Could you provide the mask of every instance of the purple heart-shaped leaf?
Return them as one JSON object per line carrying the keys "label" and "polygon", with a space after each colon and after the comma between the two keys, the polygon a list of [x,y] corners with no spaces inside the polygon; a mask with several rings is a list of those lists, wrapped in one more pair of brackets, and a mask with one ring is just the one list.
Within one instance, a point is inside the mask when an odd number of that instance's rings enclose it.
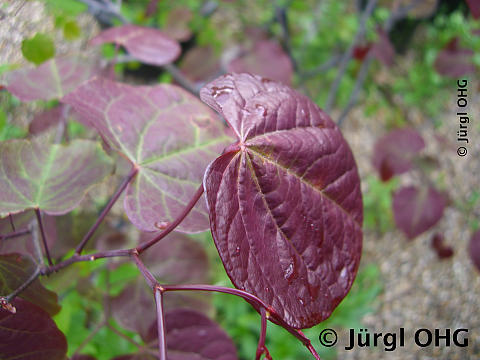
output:
{"label": "purple heart-shaped leaf", "polygon": [[441,218],[446,204],[446,197],[432,187],[426,187],[418,188],[411,186],[399,188],[393,195],[393,208],[394,218],[397,225],[406,235],[410,239],[412,239],[434,226]]}
{"label": "purple heart-shaped leaf", "polygon": [[272,306],[278,316],[294,328],[310,327],[326,319],[348,292],[356,275],[361,253],[363,212],[359,176],[351,150],[333,121],[310,100],[287,86],[251,74],[230,74],[221,77],[204,87],[200,93],[202,100],[222,114],[236,133],[238,142],[212,163],[205,174],[204,183],[213,237],[226,271],[236,287],[252,293]]}
{"label": "purple heart-shaped leaf", "polygon": [[58,144],[49,145],[38,141],[16,140],[10,140],[0,143],[0,217],[25,210],[38,208],[52,215],[59,215],[67,213],[78,205],[89,188],[105,179],[112,172],[112,162],[103,151],[98,143],[84,140],[76,140],[65,146]]}
{"label": "purple heart-shaped leaf", "polygon": [[63,334],[57,327],[50,315],[39,307],[27,301],[17,297],[12,303],[16,310],[14,314],[0,307],[0,358],[5,359],[28,360],[63,360],[66,358],[67,346],[67,341]]}
{"label": "purple heart-shaped leaf", "polygon": [[412,129],[405,128],[391,131],[380,139],[375,144],[373,152],[373,164],[379,173],[382,180],[386,181],[395,175],[404,173],[411,169],[413,159],[425,146],[425,142],[419,133]]}
{"label": "purple heart-shaped leaf", "polygon": [[13,71],[7,74],[7,90],[23,101],[44,100],[60,99],[73,90],[80,84],[91,77],[98,72],[98,65],[87,59],[75,57],[59,57],[50,60],[35,68],[25,68]]}
{"label": "purple heart-shaped leaf", "polygon": [[109,28],[98,35],[90,41],[90,45],[99,45],[105,43],[114,43],[122,46],[134,57],[143,62],[148,64],[161,66],[172,62],[180,55],[181,49],[179,44],[164,33],[154,28],[145,27],[128,24],[122,26]]}
{"label": "purple heart-shaped leaf", "polygon": [[[63,101],[69,104],[95,128],[111,147],[120,152],[138,168],[138,173],[132,183],[127,187],[124,205],[129,219],[140,229],[146,231],[158,231],[161,222],[174,220],[182,211],[201,183],[206,166],[233,140],[225,132],[225,127],[215,114],[191,94],[174,85],[166,84],[154,86],[134,86],[122,84],[97,77],[85,83],[74,92],[65,97]],[[176,230],[187,232],[195,232],[208,230],[208,218],[204,202],[200,202]]]}

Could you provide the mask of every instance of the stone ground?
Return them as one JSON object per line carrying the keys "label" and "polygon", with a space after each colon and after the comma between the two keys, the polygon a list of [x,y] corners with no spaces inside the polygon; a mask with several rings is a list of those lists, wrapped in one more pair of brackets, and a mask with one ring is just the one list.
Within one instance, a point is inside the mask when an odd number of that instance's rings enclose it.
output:
{"label": "stone ground", "polygon": [[[477,205],[473,212],[467,215],[452,205],[446,211],[444,217],[435,229],[444,235],[447,242],[456,250],[452,258],[440,261],[430,247],[431,230],[409,243],[397,229],[382,235],[365,230],[363,264],[378,263],[384,283],[384,290],[378,300],[379,305],[376,312],[365,317],[364,322],[370,332],[398,332],[399,327],[405,328],[406,336],[405,347],[388,353],[380,347],[373,349],[360,349],[350,352],[340,350],[345,345],[338,344],[340,360],[384,359],[421,360],[433,359],[442,360],[476,360],[480,358],[480,274],[472,265],[467,252],[468,243],[471,233],[468,222],[480,215],[480,205]],[[433,124],[414,112],[410,115],[414,126],[426,140],[426,153],[435,157],[440,163],[435,176],[443,176],[446,188],[453,202],[464,203],[474,189],[479,190],[478,177],[480,173],[480,129],[475,117],[480,111],[478,90],[479,82],[469,83],[469,113],[471,119],[469,153],[464,159],[457,156],[455,142],[458,122],[456,115],[456,91],[453,87],[450,101],[441,119],[442,125],[435,133],[443,136],[445,141],[441,142],[435,137]],[[21,40],[39,31],[50,32],[53,28],[53,23],[46,21],[43,7],[39,2],[14,0],[10,1],[0,0],[0,63],[22,62],[20,50]],[[362,179],[374,172],[370,161],[373,144],[378,137],[385,133],[382,119],[366,119],[361,109],[354,109],[348,118],[343,129],[356,157]],[[445,347],[429,347],[422,349],[414,345],[413,333],[418,328],[440,329],[468,328],[469,346],[465,348]],[[81,40],[59,46],[56,52],[61,54],[84,48],[86,41],[98,28],[86,14],[81,20],[85,34]],[[419,184],[417,180],[406,175],[401,179],[404,184]],[[30,106],[23,117],[28,118],[33,110]],[[346,339],[346,334],[340,334],[340,339]],[[364,181],[363,192],[368,190]]]}

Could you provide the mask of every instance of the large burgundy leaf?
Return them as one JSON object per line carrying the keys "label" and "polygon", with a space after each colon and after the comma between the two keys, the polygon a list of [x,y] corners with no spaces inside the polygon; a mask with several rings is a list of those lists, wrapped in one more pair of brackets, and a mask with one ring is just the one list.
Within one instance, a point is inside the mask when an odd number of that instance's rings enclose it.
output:
{"label": "large burgundy leaf", "polygon": [[289,56],[285,53],[280,45],[275,41],[266,39],[255,42],[252,48],[248,50],[239,57],[231,61],[227,66],[227,70],[231,72],[248,72],[260,75],[267,78],[281,82],[288,85],[291,83],[293,72],[293,66]]}
{"label": "large burgundy leaf", "polygon": [[[17,254],[0,255],[0,296],[7,296],[22,285],[35,271],[36,265],[29,256]],[[20,294],[20,297],[31,302],[40,307],[51,315],[55,315],[60,311],[60,307],[57,301],[57,295],[43,286],[38,279]]]}
{"label": "large burgundy leaf", "polygon": [[349,290],[356,274],[361,254],[363,214],[359,175],[351,150],[332,120],[309,99],[284,85],[251,74],[229,74],[219,78],[202,89],[200,93],[202,100],[224,115],[238,137],[238,144],[213,162],[207,170],[204,181],[213,237],[226,270],[234,285],[256,295],[272,306],[281,318],[295,328],[310,327],[327,318]]}
{"label": "large burgundy leaf", "polygon": [[410,240],[434,226],[441,218],[446,204],[446,197],[432,187],[426,187],[418,188],[411,186],[399,188],[393,195],[393,206],[394,218],[397,225],[406,235]]}
{"label": "large burgundy leaf", "polygon": [[39,208],[51,215],[59,215],[69,212],[79,204],[85,194],[91,186],[104,180],[107,175],[112,171],[112,161],[106,155],[99,144],[90,141],[82,140],[73,141],[67,146],[57,144],[49,145],[39,141],[15,140],[9,140],[0,144],[0,217],[32,208]]}
{"label": "large burgundy leaf", "polygon": [[469,243],[469,247],[468,249],[470,257],[474,265],[477,269],[479,272],[480,270],[480,230],[477,230],[472,236]]}
{"label": "large burgundy leaf", "polygon": [[25,68],[17,70],[7,74],[7,90],[19,98],[23,101],[59,99],[73,90],[81,83],[91,77],[98,72],[98,64],[83,58],[74,57],[59,57],[50,60],[35,68]]}
{"label": "large burgundy leaf", "polygon": [[389,180],[392,176],[406,172],[411,169],[413,159],[425,146],[424,140],[418,132],[412,129],[406,128],[403,129],[393,130],[378,140],[374,147],[373,154],[373,164],[383,181]]}
{"label": "large burgundy leaf", "polygon": [[[166,313],[165,318],[167,350],[169,360],[237,360],[236,349],[232,341],[220,326],[202,314],[192,310],[182,309],[176,309]],[[148,341],[154,342],[157,338],[157,325],[153,324]]]}
{"label": "large burgundy leaf", "polygon": [[122,46],[133,56],[144,63],[161,66],[173,62],[180,54],[181,49],[179,44],[164,33],[154,28],[145,27],[128,24],[117,27],[113,27],[102,32],[89,42],[93,45],[98,45],[112,42]]}
{"label": "large burgundy leaf", "polygon": [[439,74],[454,78],[458,78],[475,72],[476,68],[473,62],[473,51],[469,49],[461,48],[459,44],[459,39],[455,37],[439,52],[433,66]]}
{"label": "large burgundy leaf", "polygon": [[0,358],[5,360],[9,359],[22,360],[65,360],[67,349],[67,343],[64,335],[57,327],[50,315],[39,307],[21,298],[17,298],[12,302],[16,309],[16,314],[12,313],[0,308]]}
{"label": "large burgundy leaf", "polygon": [[[98,78],[90,80],[63,100],[70,104],[94,126],[111,147],[120,152],[138,167],[139,171],[135,179],[127,188],[124,204],[129,219],[139,228],[146,231],[159,231],[157,225],[164,221],[171,221],[177,217],[194,194],[200,184],[206,167],[232,140],[225,133],[225,127],[215,114],[192,95],[174,85],[164,84],[156,86],[132,86],[113,82],[105,79]],[[204,202],[200,201],[185,220],[177,229],[186,232],[196,232],[208,229],[208,218]]]}
{"label": "large burgundy leaf", "polygon": [[[202,246],[181,233],[173,233],[149,250],[141,255],[142,260],[159,282],[165,284],[177,284],[208,283],[208,258]],[[152,289],[148,288],[143,278],[139,278],[138,280],[130,284],[117,296],[112,299],[111,303],[113,316],[121,326],[129,330],[139,333],[141,337],[145,338],[154,319],[151,315],[156,312]],[[188,307],[208,311],[210,306],[205,301],[209,297],[204,293],[173,292],[168,294],[164,298],[164,306],[167,310],[180,307]],[[155,235],[143,233],[140,241],[147,241]]]}

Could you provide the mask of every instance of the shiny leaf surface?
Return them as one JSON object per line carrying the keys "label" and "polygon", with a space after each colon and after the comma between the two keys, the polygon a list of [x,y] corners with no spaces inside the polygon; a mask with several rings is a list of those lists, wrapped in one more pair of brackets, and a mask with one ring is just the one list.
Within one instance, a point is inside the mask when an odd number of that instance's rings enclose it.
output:
{"label": "shiny leaf surface", "polygon": [[327,318],[349,290],[356,274],[361,254],[362,235],[361,226],[363,217],[360,183],[354,158],[348,145],[331,119],[310,100],[286,86],[260,77],[247,74],[229,74],[219,78],[202,89],[200,95],[203,100],[224,116],[236,133],[239,142],[210,165],[204,179],[213,237],[226,270],[235,286],[254,294],[273,307],[279,317],[295,328],[310,327]]}

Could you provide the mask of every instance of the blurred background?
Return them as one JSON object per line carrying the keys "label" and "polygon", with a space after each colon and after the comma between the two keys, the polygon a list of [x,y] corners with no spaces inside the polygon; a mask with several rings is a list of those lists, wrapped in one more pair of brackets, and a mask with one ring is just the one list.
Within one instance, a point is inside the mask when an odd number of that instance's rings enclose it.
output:
{"label": "blurred background", "polygon": [[[364,207],[364,248],[359,273],[350,293],[327,321],[305,332],[323,359],[480,359],[480,225],[480,161],[479,83],[480,59],[480,2],[476,0],[315,0],[242,0],[220,1],[183,0],[177,1],[147,0],[47,0],[41,1],[1,0],[0,5],[0,74],[28,65],[37,66],[55,56],[79,53],[108,67],[113,63],[117,80],[135,84],[176,83],[195,93],[207,82],[226,72],[252,72],[287,84],[310,97],[339,124],[354,153],[361,175]],[[142,340],[121,320],[124,301],[135,302],[138,317],[152,317],[135,287],[138,270],[131,264],[99,261],[94,264],[78,264],[43,281],[48,287],[59,292],[62,310],[54,319],[69,341],[69,354],[89,354],[100,360],[136,351],[134,343]],[[172,64],[154,67],[135,60],[122,49],[117,53],[113,44],[91,47],[87,42],[105,28],[128,23],[157,28],[181,43],[182,55]],[[173,299],[202,309],[220,324],[236,343],[240,359],[254,358],[260,327],[260,316],[243,300],[223,294]],[[52,130],[35,128],[32,124],[37,115],[57,104],[53,102],[22,103],[4,90],[0,94],[0,141]],[[206,255],[191,256],[196,265],[190,270],[201,272],[197,280],[231,287],[209,233],[185,238],[184,250],[175,253],[181,263],[193,248]],[[406,346],[386,354],[382,346],[345,351],[349,329],[367,328],[372,332],[397,332],[402,326],[406,334]],[[125,222],[120,201],[94,244],[97,249],[117,248],[144,236]],[[71,245],[89,225],[75,216],[100,211],[111,192],[105,184],[86,199],[81,210],[57,220],[55,231],[59,235],[66,225]],[[273,359],[292,360],[311,358],[307,350],[282,328],[269,324],[266,342]],[[413,343],[413,333],[418,329],[468,329],[469,347],[444,346],[420,348]],[[318,337],[323,328],[337,329],[340,343],[330,349],[320,345]],[[112,305],[112,325],[101,327],[106,284]],[[71,137],[92,136],[81,124],[70,118],[67,130]],[[465,111],[469,117],[466,133],[456,133],[462,128],[458,111]],[[459,87],[466,88],[467,105],[459,109]],[[160,278],[171,282],[172,274],[159,269]],[[68,282],[73,274],[80,279],[76,285]],[[464,157],[457,152],[462,145],[468,152]]]}

